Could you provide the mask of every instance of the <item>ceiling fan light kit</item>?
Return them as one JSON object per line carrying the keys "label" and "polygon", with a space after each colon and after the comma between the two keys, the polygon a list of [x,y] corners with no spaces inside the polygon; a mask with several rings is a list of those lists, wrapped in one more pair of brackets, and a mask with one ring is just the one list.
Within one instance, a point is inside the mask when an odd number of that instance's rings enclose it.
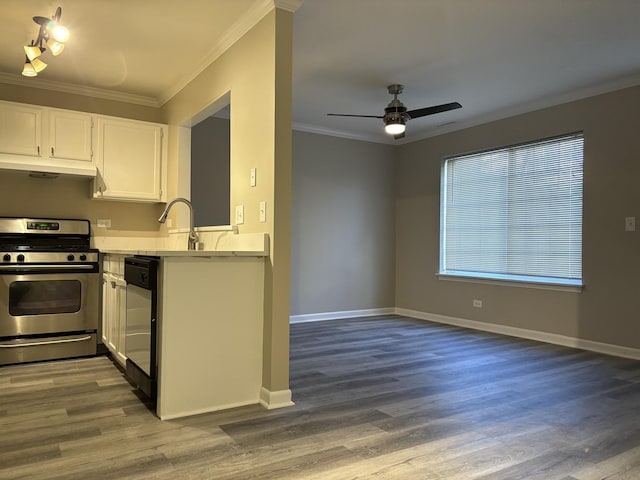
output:
{"label": "ceiling fan light kit", "polygon": [[336,114],[327,114],[331,116],[360,117],[363,118],[378,118],[383,120],[385,127],[385,132],[391,135],[396,139],[404,138],[405,134],[406,124],[408,120],[412,119],[444,112],[455,109],[462,108],[461,103],[455,102],[439,105],[413,110],[407,110],[403,103],[398,99],[398,95],[403,91],[404,86],[399,84],[392,84],[387,87],[388,93],[394,96],[394,97],[384,110],[385,114],[380,116],[370,115]]}
{"label": "ceiling fan light kit", "polygon": [[70,35],[68,29],[60,24],[61,10],[59,6],[53,16],[49,18],[37,16],[33,17],[33,21],[39,25],[38,35],[36,40],[32,40],[31,44],[24,46],[26,57],[26,61],[22,72],[22,76],[33,77],[46,68],[47,64],[38,58],[49,48],[54,57],[58,55],[64,50],[64,43],[68,40]]}
{"label": "ceiling fan light kit", "polygon": [[399,116],[387,119],[384,119],[385,127],[385,133],[392,135],[396,135],[404,133],[406,129],[406,121],[403,116]]}

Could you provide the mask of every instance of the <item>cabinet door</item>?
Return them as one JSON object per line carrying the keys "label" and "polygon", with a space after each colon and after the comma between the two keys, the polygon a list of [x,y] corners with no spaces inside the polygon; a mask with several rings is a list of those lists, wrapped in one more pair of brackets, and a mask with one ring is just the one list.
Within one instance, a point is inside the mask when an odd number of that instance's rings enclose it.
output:
{"label": "cabinet door", "polygon": [[116,287],[116,277],[110,273],[108,276],[108,284],[107,288],[108,292],[107,296],[108,330],[107,343],[105,343],[114,356],[117,352],[118,336],[118,312],[119,314],[118,305],[118,299]]}
{"label": "cabinet door", "polygon": [[115,291],[116,301],[113,303],[116,310],[115,315],[115,339],[114,344],[115,350],[115,354],[120,364],[126,366],[125,340],[126,334],[126,283],[122,277],[119,277],[115,279],[116,284]]}
{"label": "cabinet door", "polygon": [[103,273],[102,278],[102,330],[101,334],[102,338],[102,342],[108,349],[111,333],[111,315],[110,311],[111,297],[109,278],[111,276],[107,273]]}
{"label": "cabinet door", "polygon": [[4,153],[37,156],[41,156],[42,128],[42,113],[43,109],[40,107],[17,104],[6,102],[0,102],[0,152]]}
{"label": "cabinet door", "polygon": [[95,156],[98,177],[94,183],[94,198],[155,202],[163,201],[166,197],[164,190],[166,163],[166,126],[156,124],[109,117],[97,116],[94,124]]}
{"label": "cabinet door", "polygon": [[91,147],[91,115],[86,113],[54,109],[50,109],[49,114],[49,154],[51,158],[58,158],[91,162]]}

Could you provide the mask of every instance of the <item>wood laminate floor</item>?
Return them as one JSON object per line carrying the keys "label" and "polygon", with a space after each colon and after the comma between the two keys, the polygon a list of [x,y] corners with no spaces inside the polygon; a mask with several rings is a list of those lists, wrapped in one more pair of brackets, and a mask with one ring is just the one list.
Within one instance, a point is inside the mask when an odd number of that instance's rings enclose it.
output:
{"label": "wood laminate floor", "polygon": [[296,406],[268,412],[256,406],[162,422],[151,413],[107,357],[0,367],[0,479],[296,479],[344,480],[348,479],[547,480],[640,480],[640,362],[534,342],[393,316],[291,325],[291,385]]}

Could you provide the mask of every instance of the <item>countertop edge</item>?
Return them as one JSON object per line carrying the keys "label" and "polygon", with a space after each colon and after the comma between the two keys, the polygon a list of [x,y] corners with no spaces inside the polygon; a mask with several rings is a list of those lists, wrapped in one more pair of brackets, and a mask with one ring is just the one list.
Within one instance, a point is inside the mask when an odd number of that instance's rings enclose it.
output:
{"label": "countertop edge", "polygon": [[100,253],[108,254],[127,255],[139,255],[165,257],[264,257],[268,256],[268,253],[264,251],[231,251],[225,250],[221,251],[211,250],[141,250],[105,249],[100,249]]}

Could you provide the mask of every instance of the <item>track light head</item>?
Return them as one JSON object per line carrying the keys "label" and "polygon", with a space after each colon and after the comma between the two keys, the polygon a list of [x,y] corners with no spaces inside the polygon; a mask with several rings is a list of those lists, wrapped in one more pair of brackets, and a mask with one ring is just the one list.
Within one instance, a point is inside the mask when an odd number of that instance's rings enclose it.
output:
{"label": "track light head", "polygon": [[34,45],[33,41],[31,45],[24,46],[24,48],[26,55],[30,61],[31,61],[40,56],[45,50],[45,49],[40,47],[36,45]]}
{"label": "track light head", "polygon": [[37,73],[34,67],[30,62],[28,58],[27,57],[22,71],[22,75],[26,77],[33,77],[37,76]]}
{"label": "track light head", "polygon": [[34,69],[35,69],[36,73],[39,73],[47,67],[47,64],[40,59],[36,58],[30,62]]}
{"label": "track light head", "polygon": [[64,50],[65,46],[64,44],[53,39],[50,39],[47,41],[47,45],[53,56],[58,56]]}

